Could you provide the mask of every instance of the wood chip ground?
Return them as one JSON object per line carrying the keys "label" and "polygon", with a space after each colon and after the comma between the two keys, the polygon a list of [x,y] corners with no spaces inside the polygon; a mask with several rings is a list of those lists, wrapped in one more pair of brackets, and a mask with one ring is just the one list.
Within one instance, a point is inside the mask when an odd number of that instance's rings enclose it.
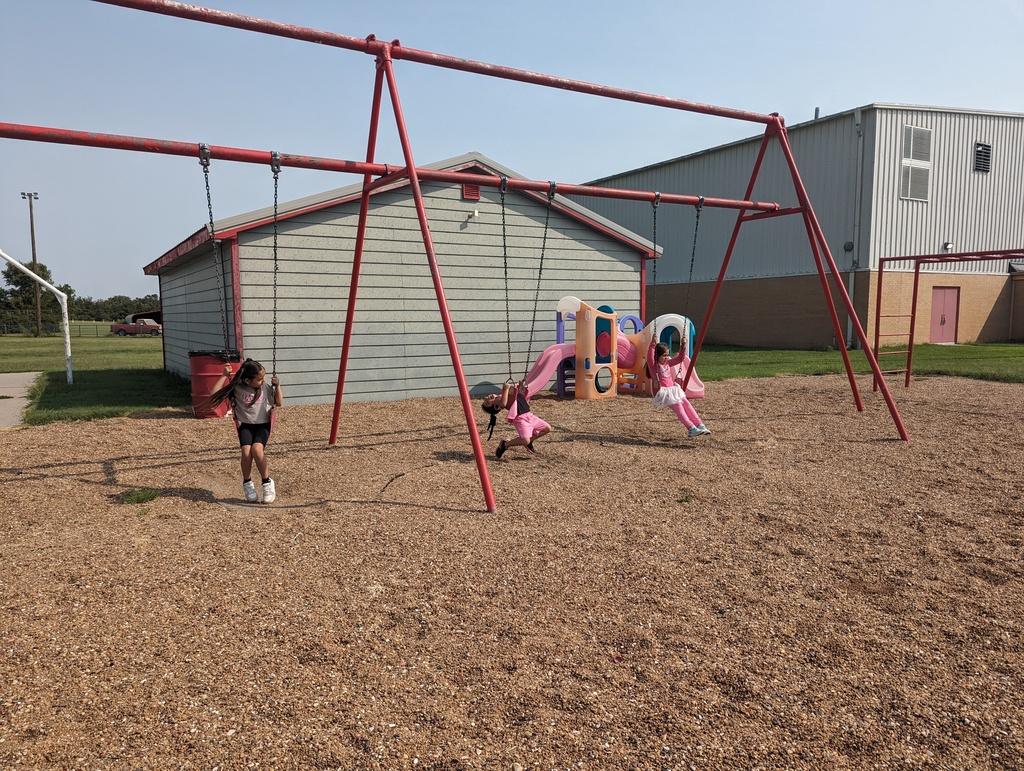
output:
{"label": "wood chip ground", "polygon": [[[589,402],[537,397],[533,410],[555,427],[532,458],[515,448],[498,461],[491,455],[505,424],[485,447],[499,511],[488,513],[461,406],[455,398],[343,405],[339,441],[328,446],[331,406],[284,407],[268,451],[280,498],[269,507],[244,503],[231,424],[171,410],[117,419],[0,431],[0,769],[1018,769],[1024,766],[1024,594],[1022,570],[1024,385],[926,377],[892,391],[911,440],[901,441],[881,395],[859,379],[865,411],[857,411],[846,377],[823,376],[713,382],[697,406],[714,434],[689,441],[673,416],[631,396]],[[129,503],[131,491],[160,489],[154,501]]]}

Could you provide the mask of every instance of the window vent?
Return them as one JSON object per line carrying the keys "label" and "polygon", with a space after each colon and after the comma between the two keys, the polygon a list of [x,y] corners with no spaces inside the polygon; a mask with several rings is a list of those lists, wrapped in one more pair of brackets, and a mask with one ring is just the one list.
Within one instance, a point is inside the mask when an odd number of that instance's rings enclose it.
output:
{"label": "window vent", "polygon": [[991,158],[992,148],[990,144],[976,142],[974,153],[974,172],[980,172],[987,173],[991,171]]}
{"label": "window vent", "polygon": [[931,129],[908,126],[904,126],[904,135],[903,158],[907,160],[930,163]]}
{"label": "window vent", "polygon": [[929,169],[907,165],[903,165],[900,189],[900,197],[916,200],[928,201]]}
{"label": "window vent", "polygon": [[901,198],[924,201],[928,200],[931,157],[931,148],[932,130],[908,125],[904,127],[901,169],[900,190],[899,194]]}
{"label": "window vent", "polygon": [[476,184],[463,183],[462,188],[462,196],[463,200],[468,200],[479,201],[481,197],[480,190],[480,186]]}

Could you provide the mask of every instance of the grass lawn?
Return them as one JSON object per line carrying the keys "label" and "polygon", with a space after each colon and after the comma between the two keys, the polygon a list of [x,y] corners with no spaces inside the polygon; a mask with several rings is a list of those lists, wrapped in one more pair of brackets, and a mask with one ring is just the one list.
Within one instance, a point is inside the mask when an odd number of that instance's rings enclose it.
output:
{"label": "grass lawn", "polygon": [[[67,384],[63,337],[0,336],[0,372],[41,372],[45,373],[30,394],[32,403],[26,414],[26,422],[35,425],[58,421],[83,420],[120,416],[141,410],[188,406],[192,402],[189,382],[163,370],[162,338],[142,337],[108,337],[72,338],[73,385]],[[841,351],[779,350],[706,345],[698,357],[697,369],[704,382],[741,378],[768,377],[791,374],[829,374],[845,372]],[[913,375],[948,375],[1007,382],[1024,382],[1024,344],[999,343],[950,346],[924,344],[914,348]],[[856,373],[870,373],[867,360],[862,351],[849,351],[850,361]],[[905,357],[893,356],[882,361],[883,368],[894,369],[904,365]]]}
{"label": "grass lawn", "polygon": [[119,416],[141,410],[188,406],[192,399],[188,381],[163,370],[162,338],[142,337],[72,338],[72,360],[73,384],[67,383],[63,337],[1,336],[0,341],[0,373],[41,371],[43,375],[30,391],[30,405],[26,413],[26,423],[36,425],[59,421],[84,420]]}

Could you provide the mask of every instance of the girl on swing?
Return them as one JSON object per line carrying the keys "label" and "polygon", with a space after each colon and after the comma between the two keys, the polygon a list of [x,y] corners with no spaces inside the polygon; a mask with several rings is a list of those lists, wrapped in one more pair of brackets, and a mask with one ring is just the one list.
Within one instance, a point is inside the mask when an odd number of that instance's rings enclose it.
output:
{"label": "girl on swing", "polygon": [[273,374],[270,383],[266,383],[266,372],[261,364],[251,359],[246,359],[232,377],[232,366],[226,363],[223,373],[214,386],[213,392],[203,405],[210,409],[229,399],[241,449],[240,460],[243,492],[247,501],[253,503],[258,500],[257,488],[250,478],[254,462],[261,477],[263,503],[271,503],[277,498],[274,480],[270,476],[265,451],[272,428],[272,409],[282,406],[283,398],[278,377]]}
{"label": "girl on swing", "polygon": [[648,347],[647,367],[652,379],[652,385],[655,391],[652,401],[654,407],[668,407],[676,414],[679,420],[688,430],[688,437],[692,438],[711,433],[689,401],[681,385],[677,381],[680,375],[678,368],[683,361],[686,351],[685,343],[681,346],[680,351],[674,359],[669,357],[670,348],[667,344],[661,342]]}
{"label": "girl on swing", "polygon": [[528,401],[530,396],[526,377],[517,384],[510,378],[504,383],[500,394],[492,393],[484,397],[482,407],[490,416],[488,439],[492,436],[498,414],[504,409],[508,410],[507,421],[512,423],[519,435],[514,439],[501,441],[495,451],[495,457],[500,459],[508,448],[522,446],[532,456],[537,455],[534,445],[534,441],[550,432],[550,425],[531,412]]}

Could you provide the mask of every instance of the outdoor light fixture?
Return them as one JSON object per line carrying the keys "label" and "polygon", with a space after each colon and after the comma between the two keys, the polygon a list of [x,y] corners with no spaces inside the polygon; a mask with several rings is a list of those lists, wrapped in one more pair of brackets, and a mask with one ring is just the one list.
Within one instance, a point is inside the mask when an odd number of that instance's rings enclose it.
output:
{"label": "outdoor light fixture", "polygon": [[945,241],[942,246],[944,251],[948,252],[952,251],[953,247],[954,247],[954,243],[950,241]]}

